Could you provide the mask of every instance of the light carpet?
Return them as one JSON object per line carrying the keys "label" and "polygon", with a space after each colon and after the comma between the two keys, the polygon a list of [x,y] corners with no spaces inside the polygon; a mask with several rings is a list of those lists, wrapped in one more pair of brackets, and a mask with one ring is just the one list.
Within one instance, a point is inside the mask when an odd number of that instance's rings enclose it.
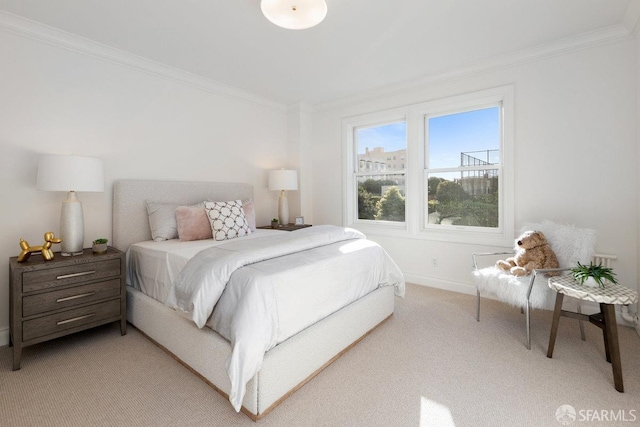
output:
{"label": "light carpet", "polygon": [[[263,426],[559,426],[555,413],[561,405],[571,405],[576,411],[575,425],[628,425],[640,423],[640,340],[633,328],[619,327],[625,394],[614,390],[611,365],[606,362],[601,330],[592,325],[586,324],[587,342],[581,342],[577,321],[562,317],[553,360],[546,357],[551,318],[550,311],[534,311],[532,317],[532,351],[525,349],[524,317],[519,310],[491,300],[483,299],[481,323],[475,321],[475,297],[408,284],[406,298],[396,298],[396,314],[256,424]],[[235,413],[228,401],[129,325],[127,336],[121,336],[116,323],[23,349],[22,370],[11,372],[11,348],[0,348],[0,424],[10,426],[256,426],[246,415]]]}

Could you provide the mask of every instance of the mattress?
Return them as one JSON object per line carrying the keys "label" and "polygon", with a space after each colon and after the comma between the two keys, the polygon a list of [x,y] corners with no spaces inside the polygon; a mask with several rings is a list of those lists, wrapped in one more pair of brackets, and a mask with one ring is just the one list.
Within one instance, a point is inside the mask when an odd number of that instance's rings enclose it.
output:
{"label": "mattress", "polygon": [[[277,257],[241,268],[234,273],[233,279],[240,284],[225,292],[205,325],[216,331],[226,339],[232,341],[232,324],[240,299],[239,290],[259,275],[262,282],[271,282],[271,286],[278,299],[277,310],[278,333],[271,346],[283,341],[309,326],[377,288],[384,263],[372,267],[371,262],[377,255],[378,245],[366,239],[358,239],[348,242],[341,242],[282,257]],[[221,241],[210,239],[186,242],[175,239],[160,242],[146,241],[131,245],[127,252],[127,285],[162,303],[166,303],[168,294],[174,281],[190,259],[203,250],[216,246],[243,244],[269,235],[285,237],[282,231],[258,229],[251,234],[240,239]],[[397,295],[404,295],[404,284],[401,275],[395,277]],[[178,310],[183,316],[188,314]]]}
{"label": "mattress", "polygon": [[[131,245],[126,253],[127,265],[127,284],[160,302],[164,303],[171,285],[179,273],[194,255],[204,249],[226,243],[226,241],[216,241],[211,239],[192,241],[181,241],[177,239],[157,242],[149,240]],[[258,229],[242,239],[252,239],[280,233],[284,231]]]}

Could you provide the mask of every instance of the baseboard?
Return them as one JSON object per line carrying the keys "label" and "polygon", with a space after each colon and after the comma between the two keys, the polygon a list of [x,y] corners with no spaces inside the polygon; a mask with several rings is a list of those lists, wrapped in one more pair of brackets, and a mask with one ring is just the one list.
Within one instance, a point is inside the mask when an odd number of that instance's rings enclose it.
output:
{"label": "baseboard", "polygon": [[4,329],[0,329],[0,347],[9,345],[9,339],[10,335],[9,328],[2,328]]}
{"label": "baseboard", "polygon": [[476,289],[474,285],[467,283],[457,282],[436,278],[424,276],[405,273],[404,276],[406,282],[429,287],[445,290],[461,293],[472,295],[476,295]]}

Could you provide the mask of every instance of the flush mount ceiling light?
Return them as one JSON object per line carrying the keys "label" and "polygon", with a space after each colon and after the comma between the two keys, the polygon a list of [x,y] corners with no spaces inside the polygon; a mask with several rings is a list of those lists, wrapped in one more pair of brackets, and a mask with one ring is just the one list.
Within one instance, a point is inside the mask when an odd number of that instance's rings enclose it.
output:
{"label": "flush mount ceiling light", "polygon": [[327,5],[325,0],[261,0],[261,10],[267,19],[276,25],[288,29],[304,29],[312,27],[320,23],[325,17],[327,13]]}

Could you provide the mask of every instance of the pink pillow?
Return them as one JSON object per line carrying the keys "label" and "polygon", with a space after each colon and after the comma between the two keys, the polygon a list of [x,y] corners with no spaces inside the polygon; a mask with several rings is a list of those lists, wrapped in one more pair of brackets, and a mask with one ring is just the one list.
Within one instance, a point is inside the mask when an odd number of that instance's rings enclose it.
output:
{"label": "pink pillow", "polygon": [[205,209],[201,207],[180,206],[175,210],[176,215],[178,238],[182,241],[189,241],[209,239],[213,238],[212,233],[211,225],[207,217]]}
{"label": "pink pillow", "polygon": [[242,202],[242,206],[247,223],[251,231],[256,231],[256,226],[255,211],[254,204],[252,200],[246,200]]}

